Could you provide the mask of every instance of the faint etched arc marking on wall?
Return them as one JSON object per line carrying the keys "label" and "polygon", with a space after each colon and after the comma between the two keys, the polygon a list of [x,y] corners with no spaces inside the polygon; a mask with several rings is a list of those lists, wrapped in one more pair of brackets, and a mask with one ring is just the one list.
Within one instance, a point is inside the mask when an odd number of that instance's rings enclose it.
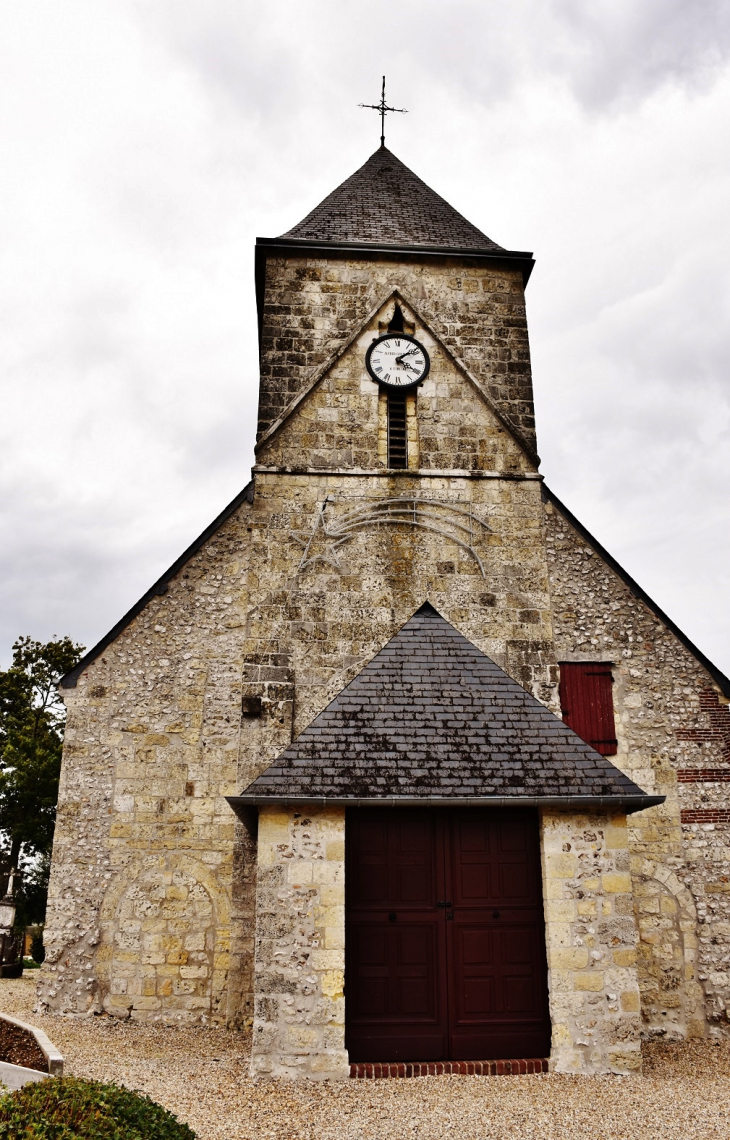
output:
{"label": "faint etched arc marking on wall", "polygon": [[490,533],[490,527],[469,509],[465,509],[445,501],[406,496],[376,500],[331,520],[325,518],[327,500],[322,504],[311,531],[291,530],[289,535],[305,548],[298,572],[318,562],[328,564],[342,574],[343,568],[339,558],[339,549],[359,532],[374,526],[410,526],[435,533],[455,543],[467,552],[478,565],[482,577],[486,577],[484,566],[474,546],[475,540],[485,532]]}

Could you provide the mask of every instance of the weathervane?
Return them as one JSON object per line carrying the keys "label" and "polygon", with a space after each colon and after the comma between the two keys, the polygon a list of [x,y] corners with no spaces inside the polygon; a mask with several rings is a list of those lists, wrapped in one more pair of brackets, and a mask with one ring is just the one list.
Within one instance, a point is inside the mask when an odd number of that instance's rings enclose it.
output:
{"label": "weathervane", "polygon": [[388,112],[407,113],[407,109],[399,109],[387,105],[385,99],[385,76],[383,76],[382,83],[381,99],[378,105],[362,104],[357,105],[362,108],[374,109],[379,112],[381,119],[381,146],[385,146],[385,135],[384,130],[385,114]]}

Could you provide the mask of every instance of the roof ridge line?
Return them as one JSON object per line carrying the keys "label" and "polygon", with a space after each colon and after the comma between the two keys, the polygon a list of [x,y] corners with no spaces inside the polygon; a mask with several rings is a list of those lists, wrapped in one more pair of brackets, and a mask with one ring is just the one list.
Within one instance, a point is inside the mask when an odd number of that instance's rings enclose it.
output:
{"label": "roof ridge line", "polygon": [[167,591],[169,582],[182,568],[220,528],[244,501],[253,502],[254,482],[252,478],[245,486],[171,565],[124,615],[81,659],[76,665],[59,679],[58,685],[63,688],[75,688],[79,677],[85,670],[124,630],[145,607],[153,597],[164,595]]}

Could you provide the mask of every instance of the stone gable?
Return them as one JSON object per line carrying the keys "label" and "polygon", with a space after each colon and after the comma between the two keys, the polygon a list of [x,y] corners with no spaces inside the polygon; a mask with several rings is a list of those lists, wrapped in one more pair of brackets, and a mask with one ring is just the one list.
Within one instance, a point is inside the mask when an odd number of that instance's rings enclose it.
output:
{"label": "stone gable", "polygon": [[[386,327],[394,305],[390,300],[377,311],[358,336],[298,404],[273,437],[261,442],[256,456],[260,467],[380,470],[387,468],[386,395],[362,368],[367,347]],[[425,381],[410,394],[413,424],[409,439],[409,466],[410,470],[518,472],[534,470],[534,465],[521,446],[458,367],[445,348],[404,305],[409,327],[429,352],[431,367]]]}
{"label": "stone gable", "polygon": [[[385,643],[426,598],[517,680],[555,708],[555,682],[539,481],[527,478],[452,481],[403,475],[397,478],[345,477],[333,472],[315,476],[257,475],[254,503],[244,502],[220,529],[85,672],[67,695],[69,715],[47,928],[48,963],[41,982],[42,999],[50,1008],[81,1012],[98,1007],[163,1017],[238,1018],[251,1002],[251,865],[239,854],[248,841],[225,800],[253,780]],[[205,889],[217,914],[231,914],[218,946],[231,939],[238,973],[224,981],[228,949],[211,950],[217,963],[205,995],[185,991],[181,950],[171,933],[163,951],[174,976],[146,957],[163,954],[154,929],[144,930],[126,902],[118,912],[135,930],[100,933],[100,913],[106,894],[131,879],[149,882],[146,860],[168,852],[198,862],[215,872]],[[385,500],[402,496],[438,506],[444,522],[439,531],[367,521]],[[320,548],[305,548],[324,509],[330,529],[344,516],[363,511],[366,519],[336,551],[339,568],[321,557],[333,544],[324,533]],[[160,892],[175,872],[171,864],[160,864]],[[128,963],[115,979],[98,962]],[[465,544],[461,527],[472,512],[473,538]],[[261,715],[244,716],[244,697]],[[115,947],[134,934],[139,944]]]}
{"label": "stone gable", "polygon": [[730,722],[727,700],[695,656],[609,566],[591,542],[573,527],[558,507],[548,502],[546,512],[548,559],[550,573],[556,653],[560,660],[612,661],[618,752],[613,761],[648,792],[666,796],[664,804],[630,817],[629,830],[635,903],[640,936],[638,961],[644,1018],[649,1031],[676,1037],[705,1035],[707,1025],[724,1025],[726,1004],[730,1001],[730,980],[726,971],[730,925],[728,893],[720,886],[730,851],[730,820],[713,814],[713,808],[726,805],[726,782],[730,777],[726,743]]}
{"label": "stone gable", "polygon": [[431,328],[477,377],[500,410],[534,448],[534,416],[523,280],[518,269],[487,267],[458,258],[411,264],[404,261],[302,257],[268,257],[261,345],[262,355],[259,424],[259,437],[279,418],[293,399],[306,388],[309,379],[393,289],[412,299]]}

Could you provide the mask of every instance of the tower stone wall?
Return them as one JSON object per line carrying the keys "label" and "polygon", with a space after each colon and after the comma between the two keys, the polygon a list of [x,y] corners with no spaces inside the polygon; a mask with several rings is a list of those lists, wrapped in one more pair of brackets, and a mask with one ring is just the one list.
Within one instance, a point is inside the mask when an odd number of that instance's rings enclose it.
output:
{"label": "tower stone wall", "polygon": [[394,288],[412,302],[446,347],[456,353],[504,416],[517,428],[531,447],[535,448],[534,408],[522,272],[508,266],[499,269],[473,259],[393,256],[389,258],[337,256],[333,253],[326,257],[268,257],[261,348],[261,386],[259,404],[259,434],[260,438],[305,389],[313,374],[342,350],[355,330],[382,304]]}

